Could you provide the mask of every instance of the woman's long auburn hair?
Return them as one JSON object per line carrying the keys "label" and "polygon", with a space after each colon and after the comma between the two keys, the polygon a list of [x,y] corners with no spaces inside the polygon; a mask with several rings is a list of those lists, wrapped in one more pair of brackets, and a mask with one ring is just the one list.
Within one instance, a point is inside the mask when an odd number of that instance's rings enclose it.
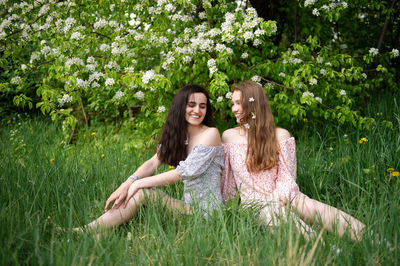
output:
{"label": "woman's long auburn hair", "polygon": [[186,111],[186,105],[187,105],[189,96],[194,93],[203,93],[207,99],[207,107],[206,114],[202,123],[203,125],[212,126],[212,109],[209,98],[208,92],[202,87],[198,85],[191,84],[185,86],[180,89],[173,99],[165,122],[162,130],[162,134],[157,146],[157,155],[161,162],[169,165],[176,166],[187,157],[187,147],[185,144],[188,138],[188,124],[185,117]]}
{"label": "woman's long auburn hair", "polygon": [[248,136],[247,137],[247,144],[246,165],[248,172],[257,172],[270,169],[276,165],[279,151],[279,144],[276,135],[276,128],[274,122],[274,118],[270,108],[269,102],[265,92],[261,86],[257,83],[252,81],[247,81],[234,85],[233,91],[241,91],[241,104],[243,111],[243,117],[241,120],[241,127],[246,128]]}

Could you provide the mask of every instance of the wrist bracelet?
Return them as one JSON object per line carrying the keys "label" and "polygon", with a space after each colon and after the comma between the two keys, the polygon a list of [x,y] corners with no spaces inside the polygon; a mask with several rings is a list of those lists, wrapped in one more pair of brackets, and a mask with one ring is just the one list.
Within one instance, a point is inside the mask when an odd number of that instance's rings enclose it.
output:
{"label": "wrist bracelet", "polygon": [[127,178],[129,179],[127,180],[132,179],[133,181],[137,181],[139,178],[137,175],[133,174]]}

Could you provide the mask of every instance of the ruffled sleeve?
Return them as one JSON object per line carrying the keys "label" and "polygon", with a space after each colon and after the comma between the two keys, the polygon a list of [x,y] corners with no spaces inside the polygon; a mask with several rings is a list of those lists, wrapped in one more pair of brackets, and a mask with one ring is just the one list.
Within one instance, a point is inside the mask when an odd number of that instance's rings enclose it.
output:
{"label": "ruffled sleeve", "polygon": [[278,159],[278,165],[276,183],[276,192],[280,198],[283,197],[290,202],[296,197],[299,192],[299,188],[296,182],[296,172],[297,168],[296,163],[296,150],[295,141],[293,137],[285,140],[280,143],[280,151]]}
{"label": "ruffled sleeve", "polygon": [[232,169],[231,170],[230,159],[230,154],[229,145],[227,144],[223,144],[224,154],[225,152],[225,157],[224,168],[221,177],[221,192],[222,198],[224,202],[227,200],[235,198],[235,197],[237,193],[237,188]]}
{"label": "ruffled sleeve", "polygon": [[176,169],[180,175],[184,180],[190,180],[195,178],[203,174],[210,166],[213,162],[223,166],[223,151],[222,146],[216,146],[196,145],[186,159],[180,162]]}

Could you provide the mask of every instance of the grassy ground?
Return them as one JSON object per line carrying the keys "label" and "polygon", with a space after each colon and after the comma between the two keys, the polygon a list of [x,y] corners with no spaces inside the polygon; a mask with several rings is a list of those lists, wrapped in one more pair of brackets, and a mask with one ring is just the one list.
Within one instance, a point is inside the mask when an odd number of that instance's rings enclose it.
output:
{"label": "grassy ground", "polygon": [[[63,137],[60,129],[41,119],[17,119],[12,123],[3,125],[0,134],[0,182],[1,186],[0,231],[0,265],[19,264],[42,265],[132,264],[201,265],[205,264],[240,265],[279,264],[335,264],[339,265],[368,264],[397,265],[400,261],[400,232],[399,227],[400,207],[400,177],[393,176],[387,169],[400,170],[400,122],[398,106],[392,102],[392,109],[385,111],[386,105],[376,105],[367,110],[372,116],[381,111],[378,120],[388,119],[393,122],[393,130],[380,124],[368,131],[361,132],[353,129],[309,126],[307,130],[294,133],[297,142],[298,164],[298,183],[302,191],[311,197],[342,209],[364,222],[369,232],[373,231],[378,237],[368,235],[360,242],[354,242],[347,237],[339,238],[334,234],[322,232],[320,238],[307,241],[289,224],[284,224],[273,233],[258,223],[256,211],[231,204],[206,221],[199,215],[189,216],[169,213],[159,204],[142,209],[132,221],[124,226],[101,236],[100,241],[91,233],[75,234],[69,231],[62,233],[54,231],[54,224],[69,228],[89,222],[102,213],[106,198],[132,171],[151,155],[152,150],[135,150],[130,143],[134,136],[123,133],[115,135],[104,129],[97,129],[95,136],[88,132],[80,137],[77,144],[65,146],[62,142]],[[182,185],[174,185],[163,189],[175,197],[182,197]],[[365,137],[368,141],[360,145],[359,140]]]}

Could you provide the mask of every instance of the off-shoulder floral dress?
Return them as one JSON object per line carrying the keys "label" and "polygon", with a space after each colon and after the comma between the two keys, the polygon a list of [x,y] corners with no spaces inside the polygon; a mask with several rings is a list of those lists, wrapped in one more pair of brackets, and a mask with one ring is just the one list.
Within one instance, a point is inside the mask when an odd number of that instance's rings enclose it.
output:
{"label": "off-shoulder floral dress", "polygon": [[221,206],[222,202],[220,183],[221,174],[224,164],[224,150],[221,145],[217,146],[208,146],[200,144],[195,146],[185,160],[180,162],[176,169],[182,178],[184,185],[184,193],[183,200],[186,205],[203,210],[205,216],[217,207]]}
{"label": "off-shoulder floral dress", "polygon": [[[263,224],[270,226],[279,224],[279,218],[286,217],[286,208],[282,206],[278,198],[285,197],[291,201],[301,193],[296,182],[296,154],[295,139],[292,137],[280,142],[280,150],[277,162],[273,168],[255,173],[248,173],[245,162],[247,151],[247,144],[229,143],[223,144],[225,155],[225,159],[224,170],[221,179],[221,193],[224,200],[234,198],[238,192],[241,199],[241,203],[254,205],[255,204],[261,207],[260,215],[259,217]],[[302,231],[313,232],[313,230],[300,219],[292,213],[289,214],[296,222],[297,227]]]}

